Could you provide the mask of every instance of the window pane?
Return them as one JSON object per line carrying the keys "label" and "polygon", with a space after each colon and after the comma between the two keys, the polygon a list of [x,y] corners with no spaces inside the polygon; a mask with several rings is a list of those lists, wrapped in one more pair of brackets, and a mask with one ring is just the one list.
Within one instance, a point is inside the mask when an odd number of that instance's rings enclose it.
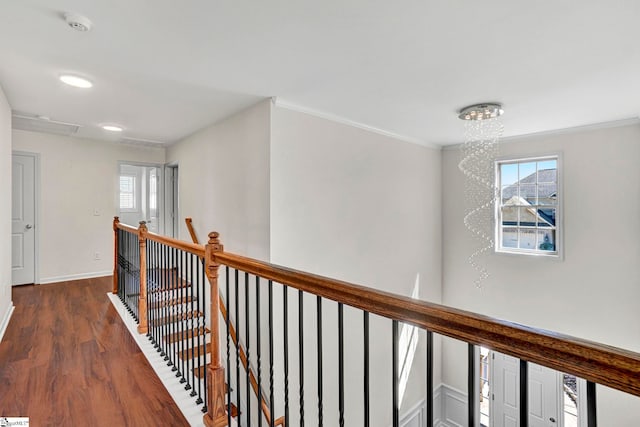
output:
{"label": "window pane", "polygon": [[538,235],[538,249],[542,251],[555,251],[555,229],[550,229],[544,230],[540,229],[537,231]]}
{"label": "window pane", "polygon": [[518,211],[520,208],[512,206],[505,206],[501,208],[502,220],[502,225],[507,226],[514,226],[518,225],[519,218]]}
{"label": "window pane", "polygon": [[536,162],[529,162],[525,163],[519,163],[519,183],[527,183],[536,184],[536,171],[537,167]]}
{"label": "window pane", "polygon": [[536,229],[520,229],[520,241],[519,248],[524,249],[528,249],[532,250],[536,248]]}
{"label": "window pane", "polygon": [[551,228],[556,227],[556,216],[557,210],[554,208],[548,208],[544,207],[546,208],[541,208],[537,210],[538,214],[538,227],[546,227]]}
{"label": "window pane", "polygon": [[557,183],[544,183],[538,185],[538,205],[557,205]]}
{"label": "window pane", "polygon": [[518,204],[517,200],[518,200],[518,185],[511,185],[509,186],[502,186],[502,204]]}
{"label": "window pane", "polygon": [[520,190],[519,192],[520,200],[520,204],[524,205],[529,204],[533,205],[537,204],[537,186],[534,184],[523,184],[519,186]]}
{"label": "window pane", "polygon": [[502,234],[502,247],[509,248],[517,248],[518,237],[518,233],[517,228],[509,227],[504,227]]}
{"label": "window pane", "polygon": [[512,164],[503,164],[500,166],[501,180],[500,184],[504,186],[508,186],[513,184],[518,181],[518,166],[517,162]]}
{"label": "window pane", "polygon": [[537,209],[533,208],[522,207],[518,209],[519,216],[518,225],[522,227],[535,227],[537,222],[540,220],[537,214]]}
{"label": "window pane", "polygon": [[553,182],[557,182],[557,160],[549,160],[538,162],[538,182],[541,183],[543,182],[548,183]]}
{"label": "window pane", "polygon": [[129,192],[133,192],[133,188],[135,180],[134,177],[130,176],[121,176],[120,179],[120,191]]}

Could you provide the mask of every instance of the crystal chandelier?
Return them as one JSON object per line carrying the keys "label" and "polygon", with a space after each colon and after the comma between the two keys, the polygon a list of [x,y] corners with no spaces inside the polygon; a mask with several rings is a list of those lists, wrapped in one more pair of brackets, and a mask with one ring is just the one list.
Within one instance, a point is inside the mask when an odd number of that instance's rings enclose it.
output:
{"label": "crystal chandelier", "polygon": [[460,110],[458,117],[465,121],[465,141],[462,147],[462,159],[458,166],[465,177],[465,186],[464,190],[465,204],[464,224],[474,237],[474,245],[468,259],[469,264],[477,271],[478,275],[474,280],[476,287],[481,289],[481,283],[490,276],[487,269],[483,266],[479,257],[493,248],[494,244],[493,221],[494,216],[493,211],[494,202],[498,196],[499,192],[494,179],[495,168],[494,163],[498,153],[498,143],[503,131],[503,127],[500,117],[503,113],[502,105],[495,103],[484,103],[470,106]]}

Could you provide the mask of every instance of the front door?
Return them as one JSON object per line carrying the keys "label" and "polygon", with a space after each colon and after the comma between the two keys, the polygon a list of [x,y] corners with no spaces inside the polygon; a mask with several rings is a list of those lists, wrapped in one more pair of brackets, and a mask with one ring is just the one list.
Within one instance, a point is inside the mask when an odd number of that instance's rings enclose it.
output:
{"label": "front door", "polygon": [[[492,352],[492,372],[491,391],[493,393],[491,427],[516,427],[520,424],[519,419],[519,359],[499,353]],[[555,427],[562,426],[559,410],[559,403],[562,396],[560,387],[561,381],[561,374],[551,369],[529,362],[528,367],[528,383],[529,427]]]}
{"label": "front door", "polygon": [[35,172],[36,164],[34,156],[17,154],[13,154],[12,159],[12,237],[11,241],[12,249],[12,285],[18,285],[35,283]]}

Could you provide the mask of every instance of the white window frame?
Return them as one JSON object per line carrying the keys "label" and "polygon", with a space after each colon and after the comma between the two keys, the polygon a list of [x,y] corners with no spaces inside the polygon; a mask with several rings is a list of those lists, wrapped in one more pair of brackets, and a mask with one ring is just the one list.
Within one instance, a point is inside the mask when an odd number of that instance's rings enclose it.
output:
{"label": "white window frame", "polygon": [[[138,212],[138,208],[136,201],[138,191],[138,176],[134,174],[120,173],[118,179],[118,196],[119,212]],[[121,204],[120,197],[122,193],[120,185],[120,180],[124,177],[133,179],[133,192],[131,193],[133,198],[133,208],[123,208]]]}
{"label": "white window frame", "polygon": [[[497,190],[497,195],[495,203],[494,229],[495,233],[495,252],[502,254],[511,254],[558,259],[562,259],[564,247],[563,236],[564,229],[563,216],[563,205],[564,201],[562,173],[563,169],[562,153],[546,153],[548,154],[525,156],[512,156],[499,158],[494,162],[495,168],[495,183]],[[556,220],[555,251],[544,251],[537,249],[528,249],[505,247],[502,246],[502,215],[501,211],[502,201],[502,188],[500,166],[504,164],[515,164],[531,162],[545,161],[546,160],[556,160],[556,183],[557,187]]]}

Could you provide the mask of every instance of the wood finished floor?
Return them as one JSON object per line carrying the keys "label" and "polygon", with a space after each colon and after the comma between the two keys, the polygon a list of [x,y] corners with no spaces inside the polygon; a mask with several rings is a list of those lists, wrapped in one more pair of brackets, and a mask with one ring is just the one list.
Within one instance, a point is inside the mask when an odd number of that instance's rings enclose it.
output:
{"label": "wood finished floor", "polygon": [[46,285],[13,287],[13,302],[16,308],[0,346],[0,416],[29,416],[31,426],[187,426],[188,423],[137,346],[106,295],[111,286],[111,277]]}

